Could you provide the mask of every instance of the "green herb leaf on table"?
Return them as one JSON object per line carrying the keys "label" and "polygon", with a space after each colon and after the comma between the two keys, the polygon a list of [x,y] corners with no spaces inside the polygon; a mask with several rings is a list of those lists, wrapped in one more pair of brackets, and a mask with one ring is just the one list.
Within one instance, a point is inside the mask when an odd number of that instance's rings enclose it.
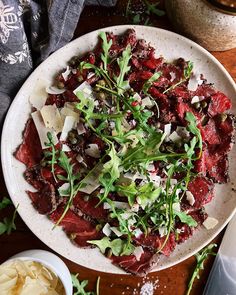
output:
{"label": "green herb leaf on table", "polygon": [[6,217],[3,219],[3,222],[0,222],[0,235],[6,233],[9,235],[14,230],[16,230],[15,220],[17,212],[17,210],[19,206],[19,205],[18,203],[17,207],[16,207],[14,212],[12,218]]}
{"label": "green herb leaf on table", "polygon": [[[95,295],[95,292],[90,292],[85,290],[85,289],[88,284],[88,280],[86,280],[80,281],[78,278],[78,274],[79,276],[78,272],[76,275],[72,274],[71,275],[72,282],[74,290],[73,295]],[[96,295],[99,295],[99,289],[100,277],[98,277],[96,287]]]}
{"label": "green herb leaf on table", "polygon": [[161,17],[159,16],[163,16],[165,15],[165,11],[162,10],[157,8],[157,7],[160,3],[161,2],[153,3],[148,2],[150,1],[144,0],[143,0],[144,4],[145,4],[147,9],[146,8],[146,13],[149,14],[151,13],[155,15]]}
{"label": "green herb leaf on table", "polygon": [[3,197],[3,198],[0,202],[0,210],[5,208],[9,205],[13,205],[12,204],[11,198],[10,200],[8,197]]}
{"label": "green herb leaf on table", "polygon": [[197,262],[196,266],[194,270],[188,285],[188,289],[186,293],[186,295],[189,295],[192,289],[193,285],[194,282],[196,278],[199,279],[200,277],[200,270],[203,270],[204,268],[204,263],[210,254],[211,255],[215,256],[217,254],[212,249],[218,246],[215,244],[210,244],[195,255]]}

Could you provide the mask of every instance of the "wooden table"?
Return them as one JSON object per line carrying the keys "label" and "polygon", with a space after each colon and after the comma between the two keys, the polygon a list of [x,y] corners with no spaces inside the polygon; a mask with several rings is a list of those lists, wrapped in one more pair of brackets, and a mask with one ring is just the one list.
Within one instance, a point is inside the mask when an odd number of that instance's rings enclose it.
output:
{"label": "wooden table", "polygon": [[[98,272],[82,267],[70,261],[63,258],[72,273],[78,273],[81,279],[89,279],[88,290],[94,290],[98,275],[101,277],[100,288],[100,294],[105,295],[114,294],[112,295],[131,294],[139,294],[139,291],[144,282],[155,282],[156,286],[155,294],[165,294],[184,295],[187,288],[188,281],[195,266],[195,258],[192,257],[177,265],[162,271],[149,274],[146,278],[142,278],[126,275],[115,275]],[[132,20],[125,17],[126,3],[128,2],[124,0],[119,0],[115,8],[107,8],[89,7],[85,8],[82,14],[75,33],[75,38],[93,30],[107,26],[130,23]],[[40,241],[26,226],[19,216],[16,219],[17,230],[10,235],[4,235],[0,236],[0,264],[14,254],[27,249],[41,249],[50,250],[47,246]],[[225,52],[211,52],[226,68],[236,81],[236,48]],[[211,257],[206,261],[204,271],[202,271],[200,279],[195,282],[191,295],[201,295],[214,259]],[[153,26],[159,27],[170,30],[174,30],[168,20],[166,16],[161,17],[151,16],[150,20]],[[1,172],[0,183],[0,198],[7,195],[5,184]],[[14,208],[9,208],[0,212],[0,219],[8,214],[12,214]],[[222,232],[215,240],[216,243],[220,244],[223,234]]]}

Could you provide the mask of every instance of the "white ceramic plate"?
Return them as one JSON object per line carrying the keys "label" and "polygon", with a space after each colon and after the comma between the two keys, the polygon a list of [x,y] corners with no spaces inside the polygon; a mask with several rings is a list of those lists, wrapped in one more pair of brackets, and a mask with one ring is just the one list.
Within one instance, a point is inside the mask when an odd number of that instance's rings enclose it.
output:
{"label": "white ceramic plate", "polygon": [[[78,54],[82,54],[94,48],[97,41],[97,37],[100,30],[87,34],[73,41],[54,53],[35,70],[25,82],[15,98],[10,108],[5,121],[2,136],[2,154],[1,154],[3,170],[6,183],[9,193],[15,205],[20,203],[18,211],[22,218],[33,233],[47,245],[55,251],[65,257],[79,264],[96,270],[113,273],[124,273],[121,269],[111,264],[110,260],[106,259],[97,249],[81,249],[74,246],[59,227],[52,231],[52,224],[47,217],[38,214],[31,204],[31,202],[25,191],[33,188],[23,179],[23,173],[26,167],[13,157],[13,153],[22,141],[22,132],[31,111],[30,105],[28,101],[29,95],[33,92],[34,86],[39,79],[43,78],[48,79],[52,79],[53,75],[66,66],[67,61],[74,55]],[[104,30],[120,34],[129,28],[135,28],[138,38],[143,38],[155,47],[157,56],[162,55],[168,60],[172,60],[181,57],[194,62],[194,71],[201,73],[220,90],[230,97],[233,102],[233,111],[235,114],[236,102],[236,90],[234,82],[222,65],[210,54],[197,44],[181,36],[171,32],[156,28],[140,26],[129,26],[125,25],[106,28]],[[160,262],[153,271],[160,270],[172,266],[189,257],[198,251],[215,237],[229,221],[235,211],[236,203],[236,195],[232,190],[233,185],[232,181],[236,178],[236,170],[233,162],[236,157],[236,148],[234,147],[230,159],[230,172],[231,182],[225,185],[216,186],[216,195],[213,201],[205,207],[209,215],[218,219],[220,223],[213,229],[208,231],[203,228],[195,232],[192,238],[177,247],[175,251],[167,258],[163,256]]]}

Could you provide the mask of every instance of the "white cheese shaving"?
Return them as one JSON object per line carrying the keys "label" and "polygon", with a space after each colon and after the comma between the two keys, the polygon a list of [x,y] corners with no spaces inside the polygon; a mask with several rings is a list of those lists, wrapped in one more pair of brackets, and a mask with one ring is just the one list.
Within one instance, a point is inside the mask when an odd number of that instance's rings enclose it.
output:
{"label": "white cheese shaving", "polygon": [[139,102],[141,101],[141,96],[137,93],[136,92],[133,96],[133,98]]}
{"label": "white cheese shaving", "polygon": [[136,247],[135,248],[135,249],[133,253],[134,256],[136,257],[137,261],[140,261],[140,259],[142,255],[144,252],[142,247],[140,246]]}
{"label": "white cheese shaving", "polygon": [[86,130],[83,123],[81,122],[80,121],[77,125],[77,129],[78,135],[82,135],[82,134],[86,133]]}
{"label": "white cheese shaving", "polygon": [[159,226],[158,232],[159,230],[160,237],[166,236],[168,232],[167,227],[163,226],[161,226],[160,228]]}
{"label": "white cheese shaving", "polygon": [[139,229],[141,228],[135,228],[137,229],[133,230],[133,233],[136,238],[138,238],[144,233]]}
{"label": "white cheese shaving", "polygon": [[76,121],[74,117],[72,116],[66,116],[64,123],[64,126],[63,126],[60,138],[60,141],[65,141],[67,138],[68,134],[75,126]]}
{"label": "white cheese shaving", "polygon": [[46,92],[49,94],[58,95],[64,93],[66,89],[62,88],[64,89],[60,89],[54,86],[49,86],[47,87],[46,88]]}
{"label": "white cheese shaving", "polygon": [[135,203],[136,204],[133,204],[130,210],[130,211],[134,212],[138,212],[139,210],[139,204]]}
{"label": "white cheese shaving", "polygon": [[130,212],[124,212],[126,213],[122,213],[120,216],[124,219],[129,219],[132,215],[132,213]]}
{"label": "white cheese shaving", "polygon": [[54,130],[57,134],[58,133],[62,131],[63,123],[60,113],[58,109],[55,104],[53,105],[45,105],[40,111],[46,128],[50,128]]}
{"label": "white cheese shaving", "polygon": [[106,210],[111,209],[111,207],[109,203],[105,202],[103,204],[103,208]]}
{"label": "white cheese shaving", "polygon": [[212,217],[207,217],[207,218],[203,223],[204,227],[208,230],[212,229],[217,225],[219,221],[216,219]]}
{"label": "white cheese shaving", "polygon": [[84,159],[83,158],[79,153],[76,158],[76,160],[80,163],[82,163]]}
{"label": "white cheese shaving", "polygon": [[85,153],[90,156],[94,158],[100,158],[101,156],[101,154],[99,148],[97,144],[89,144],[87,149],[85,149]]}
{"label": "white cheese shaving", "polygon": [[171,123],[169,124],[164,125],[164,133],[166,136],[167,137],[170,135],[171,131]]}
{"label": "white cheese shaving", "polygon": [[154,183],[156,187],[160,186],[161,181],[161,177],[157,175],[153,174],[149,174],[151,175],[149,176],[151,181],[154,182]]}
{"label": "white cheese shaving", "polygon": [[195,74],[191,76],[189,80],[188,87],[188,89],[192,91],[196,91],[198,87],[198,85],[202,85],[203,82],[205,82],[201,79],[200,74]]}
{"label": "white cheese shaving", "polygon": [[90,194],[94,191],[100,186],[100,182],[99,181],[98,176],[100,173],[103,167],[101,164],[100,165],[96,165],[98,166],[87,176],[85,178],[82,183],[86,184],[86,186],[79,189],[80,192],[84,192],[85,193]]}
{"label": "white cheese shaving", "polygon": [[195,199],[193,195],[190,191],[186,191],[186,198],[190,205],[193,206],[195,202]]}
{"label": "white cheese shaving", "polygon": [[59,191],[60,196],[67,196],[69,195],[63,192],[64,191],[65,191],[69,189],[70,188],[70,184],[69,183],[65,183],[58,188],[58,193]]}
{"label": "white cheese shaving", "polygon": [[111,234],[111,228],[109,224],[110,223],[106,223],[102,230],[102,231],[106,236],[110,236]]}
{"label": "white cheese shaving", "polygon": [[155,103],[149,98],[151,97],[146,96],[148,97],[143,98],[142,101],[142,106],[149,108],[153,107]]}
{"label": "white cheese shaving", "polygon": [[61,73],[63,74],[61,74],[65,82],[66,81],[67,81],[69,76],[71,72],[71,68],[68,66],[67,66],[65,71],[63,72]]}
{"label": "white cheese shaving", "polygon": [[48,95],[45,89],[45,86],[50,82],[46,80],[38,80],[34,86],[33,91],[30,95],[29,100],[29,101],[33,107],[39,110],[40,109],[44,106],[47,99]]}
{"label": "white cheese shaving", "polygon": [[181,208],[180,203],[173,203],[172,207],[173,209],[174,210],[178,212],[181,212]]}
{"label": "white cheese shaving", "polygon": [[181,140],[181,138],[176,131],[175,131],[171,133],[169,137],[169,138],[172,142],[176,142],[180,140]]}
{"label": "white cheese shaving", "polygon": [[70,152],[71,150],[69,146],[65,144],[62,144],[62,151],[66,152]]}
{"label": "white cheese shaving", "polygon": [[199,102],[200,100],[199,96],[194,96],[191,101],[191,105],[192,104]]}
{"label": "white cheese shaving", "polygon": [[79,113],[75,111],[70,107],[68,106],[64,106],[60,111],[61,117],[63,118],[63,122],[67,116],[70,116],[75,117],[73,118],[77,121],[79,121]]}
{"label": "white cheese shaving", "polygon": [[44,144],[49,142],[48,139],[47,134],[50,132],[52,135],[52,139],[55,145],[56,144],[58,143],[58,140],[54,130],[52,129],[46,128],[46,127],[43,121],[40,111],[36,111],[31,114],[33,120],[39,136],[42,148],[43,149],[45,149],[49,147]]}
{"label": "white cheese shaving", "polygon": [[[128,209],[130,208],[128,203],[124,202],[116,201],[113,202],[115,208],[120,209]],[[105,202],[103,208],[106,209],[111,209],[111,208],[110,204],[109,204]]]}
{"label": "white cheese shaving", "polygon": [[85,81],[74,90],[73,93],[76,95],[78,91],[84,92],[83,93],[86,98],[91,97],[92,92],[92,88],[89,83]]}
{"label": "white cheese shaving", "polygon": [[118,237],[122,236],[124,234],[120,231],[119,231],[117,227],[110,227],[111,231],[113,231],[116,235]]}

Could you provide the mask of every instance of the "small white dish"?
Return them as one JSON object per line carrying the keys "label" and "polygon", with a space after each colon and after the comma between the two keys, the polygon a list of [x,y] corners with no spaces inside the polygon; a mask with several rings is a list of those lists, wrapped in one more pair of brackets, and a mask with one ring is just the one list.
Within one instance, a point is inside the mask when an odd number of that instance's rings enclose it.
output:
{"label": "small white dish", "polygon": [[29,250],[21,252],[13,256],[3,263],[2,265],[6,264],[12,261],[17,260],[32,261],[41,263],[43,265],[57,275],[58,277],[61,281],[64,287],[65,291],[65,295],[72,295],[73,293],[73,288],[70,271],[69,270],[66,265],[59,257],[52,253],[44,250],[34,249],[36,250]]}

